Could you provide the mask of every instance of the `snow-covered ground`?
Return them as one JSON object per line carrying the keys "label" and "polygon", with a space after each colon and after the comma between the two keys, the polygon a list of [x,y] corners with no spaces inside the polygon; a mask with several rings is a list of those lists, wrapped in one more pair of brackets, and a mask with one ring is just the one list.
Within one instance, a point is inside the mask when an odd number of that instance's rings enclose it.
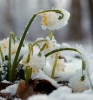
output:
{"label": "snow-covered ground", "polygon": [[[62,76],[58,78],[59,79],[54,80],[50,78],[44,73],[41,71],[37,74],[31,77],[34,79],[36,78],[45,79],[51,82],[51,83],[55,86],[59,88],[48,95],[46,95],[42,94],[29,97],[28,100],[38,100],[36,99],[41,100],[79,100],[77,99],[82,100],[93,100],[93,91],[90,87],[86,88],[83,92],[80,92],[72,93],[72,90],[70,86],[69,87],[65,86],[61,86],[57,84],[57,82],[55,81],[61,80],[69,80],[72,76],[77,74],[77,77],[79,73],[80,72],[76,70],[78,69],[79,70],[80,70],[82,66],[82,63],[80,58],[77,58],[81,56],[76,53],[71,51],[67,51],[63,52],[60,54],[66,58],[65,67],[66,65],[65,70],[66,71],[60,74]],[[2,94],[4,92],[14,94],[16,93],[16,90],[18,85],[16,84],[11,86],[10,86],[5,89],[6,90],[1,90]],[[90,52],[89,55],[92,62],[93,60],[93,58]],[[92,75],[93,77],[93,73],[90,75],[91,77],[93,83]],[[35,48],[36,51],[35,52],[39,51],[38,50],[38,48]],[[0,98],[3,100],[6,100],[2,98]],[[17,100],[21,100],[19,99],[14,99]],[[49,69],[46,70],[49,71]],[[87,47],[89,46],[88,44]],[[77,72],[78,72],[78,73],[75,73]],[[80,85],[79,83],[78,85]]]}

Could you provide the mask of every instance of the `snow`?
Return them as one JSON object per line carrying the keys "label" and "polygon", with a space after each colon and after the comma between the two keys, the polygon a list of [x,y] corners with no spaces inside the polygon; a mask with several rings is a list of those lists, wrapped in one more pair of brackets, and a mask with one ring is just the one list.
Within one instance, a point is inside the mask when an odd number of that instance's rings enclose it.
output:
{"label": "snow", "polygon": [[62,94],[71,94],[72,92],[71,88],[68,88],[67,86],[64,86],[60,87],[56,90],[52,92],[49,96],[52,97],[56,98],[56,97],[60,96],[60,92]]}
{"label": "snow", "polygon": [[11,85],[7,87],[6,88],[6,89],[0,91],[2,93],[11,93],[12,95],[16,94],[16,89],[17,91],[18,84],[13,84],[15,85]]}
{"label": "snow", "polygon": [[12,83],[10,81],[4,80],[0,82],[7,83]]}
{"label": "snow", "polygon": [[[41,94],[39,95],[35,95],[28,98],[28,100],[79,100],[77,99],[82,100],[93,100],[93,91],[90,87],[89,89],[87,88],[86,88],[88,83],[86,83],[86,85],[84,89],[83,88],[83,92],[78,91],[77,93],[72,93],[72,89],[74,88],[73,85],[74,86],[71,82],[70,80],[70,84],[72,84],[72,86],[73,87],[68,86],[70,87],[64,86],[59,86],[61,85],[57,84],[57,81],[61,80],[62,81],[67,80],[68,82],[71,78],[73,83],[73,81],[77,82],[77,84],[75,83],[73,84],[78,85],[78,86],[80,91],[81,87],[80,89],[79,85],[81,85],[83,84],[79,84],[77,81],[77,79],[80,79],[81,73],[82,72],[78,72],[81,70],[82,64],[82,60],[74,57],[74,56],[78,54],[74,52],[72,53],[68,54],[70,55],[66,54],[65,53],[65,57],[67,60],[68,61],[64,62],[65,67],[65,71],[63,72],[59,72],[55,74],[57,75],[54,75],[58,78],[52,79],[50,78],[51,74],[50,74],[52,70],[52,67],[50,65],[51,60],[49,63],[47,60],[47,64],[44,68],[44,71],[40,70],[36,73],[31,75],[32,79],[38,78],[41,79],[45,79],[51,82],[52,84],[53,85],[59,88],[48,95]],[[5,89],[0,91],[0,92],[5,93],[3,92],[9,93],[13,94],[12,95],[16,93],[17,88],[18,84],[14,84],[14,85],[9,86]],[[93,65],[92,63],[93,59],[88,57],[88,60],[86,64],[88,69],[90,73],[90,78],[93,84],[93,70],[92,65]],[[9,82],[5,80],[2,82],[7,83]],[[0,98],[1,100],[5,100],[6,99]],[[14,99],[15,100],[22,100],[20,99],[16,99],[18,98]],[[51,58],[47,58],[48,61]],[[87,81],[89,82],[88,79]],[[75,81],[74,79],[75,77]],[[77,87],[76,85],[75,87]]]}
{"label": "snow", "polygon": [[51,84],[57,87],[61,86],[59,84],[58,85],[56,81],[46,75],[45,75],[43,71],[39,70],[39,72],[35,75],[32,76],[32,79],[38,78],[39,79],[44,79],[49,81],[50,83],[51,81]]}
{"label": "snow", "polygon": [[71,46],[70,45],[66,43],[62,43],[61,47],[64,48],[71,48]]}
{"label": "snow", "polygon": [[[32,79],[38,78],[41,79],[45,79],[49,81],[53,85],[56,87],[57,87],[59,88],[51,93],[52,94],[46,95],[36,95],[29,98],[27,99],[30,100],[34,100],[38,99],[43,100],[63,100],[61,99],[66,100],[79,100],[77,99],[84,100],[82,99],[87,100],[92,100],[93,98],[92,93],[93,95],[93,89],[92,91],[90,87],[87,88],[88,84],[89,81],[87,80],[88,81],[85,85],[83,84],[82,86],[81,82],[77,82],[79,81],[82,74],[81,75],[82,61],[80,57],[80,59],[78,58],[73,57],[78,54],[74,52],[69,52],[68,54],[67,51],[65,54],[64,52],[64,56],[62,52],[61,55],[62,55],[66,58],[66,62],[63,61],[63,58],[61,63],[62,63],[64,67],[65,65],[64,70],[66,71],[62,72],[56,72],[55,75],[56,78],[54,79],[51,78],[50,79],[52,70],[54,58],[48,57],[46,60],[46,67],[45,65],[43,70],[36,71],[38,72],[35,73],[31,75]],[[81,47],[83,46],[78,46],[79,50],[83,53],[84,60],[86,60],[86,65],[90,74],[89,73],[90,77],[90,78],[93,84],[93,70],[92,66],[93,60],[92,55],[91,57],[87,57],[87,55],[83,48]],[[5,89],[0,91],[0,92],[5,93],[11,93],[12,95],[16,94],[16,92],[18,84],[14,84],[14,85],[9,86]],[[60,85],[56,83],[60,80],[63,81],[69,81],[70,83],[69,87],[64,86],[60,86]],[[24,47],[21,52],[23,54],[27,53],[27,48]],[[61,47],[70,47],[68,46],[70,45],[62,43],[64,44],[62,44],[63,46]],[[9,83],[9,82],[5,80],[1,82],[8,83]],[[72,88],[74,92],[78,92],[76,93],[72,93]],[[76,88],[80,91],[75,90],[73,89]],[[82,91],[82,87],[83,85],[83,89]],[[86,81],[85,79],[84,83]],[[15,100],[17,100],[16,98]],[[34,48],[35,50],[35,47]]]}
{"label": "snow", "polygon": [[89,89],[82,92],[84,94],[93,94],[93,90],[91,89]]}
{"label": "snow", "polygon": [[[74,58],[73,55],[78,54],[76,53],[71,53],[73,54],[69,56],[68,54],[66,55],[65,56],[67,60],[67,62],[64,62],[66,67],[65,68],[65,72],[58,73],[55,75],[60,77],[55,78],[55,80],[50,78],[49,72],[50,74],[51,72],[51,70],[50,65],[48,65],[49,63],[47,62],[48,67],[47,65],[46,67],[47,67],[45,71],[46,71],[47,74],[46,74],[41,70],[40,70],[36,73],[32,75],[32,79],[38,78],[41,79],[45,79],[51,82],[54,86],[58,87],[59,88],[48,95],[41,94],[39,95],[35,95],[28,98],[28,100],[79,100],[77,99],[82,100],[93,100],[93,91],[90,87],[90,89],[84,89],[84,91],[80,93],[81,92],[73,93],[72,92],[73,87],[71,90],[71,87],[63,86],[59,86],[61,85],[57,84],[57,81],[61,80],[62,81],[67,80],[67,81],[72,78],[73,80],[73,77],[76,77],[79,76],[79,78],[81,74],[78,74],[80,73],[76,71],[81,69],[82,62],[81,64],[81,59]],[[14,84],[14,85],[9,86],[5,89],[0,92],[4,93],[3,92],[14,94],[16,93],[16,91],[18,84]],[[93,84],[93,73],[92,64],[91,62],[93,61],[91,57],[90,62],[91,63],[86,66],[88,66],[90,71],[88,72],[91,72],[90,77]],[[9,82],[5,80],[5,81],[2,82],[7,83]],[[4,98],[0,98],[1,100],[5,100]],[[18,98],[14,99],[15,100],[22,100],[20,99],[16,99]],[[75,78],[74,82],[77,79]]]}
{"label": "snow", "polygon": [[3,67],[0,67],[0,71],[3,71]]}
{"label": "snow", "polygon": [[82,93],[73,93],[72,95],[72,92],[70,88],[66,87],[61,87],[59,88],[51,93],[52,94],[47,95],[43,95],[39,94],[41,95],[36,95],[28,98],[28,100],[93,100],[93,95],[92,94],[88,94],[84,93],[86,94]]}
{"label": "snow", "polygon": [[4,98],[0,97],[0,100],[7,100]]}
{"label": "snow", "polygon": [[49,99],[47,95],[36,95],[38,96],[33,96],[28,98],[28,100],[52,100],[50,99]]}

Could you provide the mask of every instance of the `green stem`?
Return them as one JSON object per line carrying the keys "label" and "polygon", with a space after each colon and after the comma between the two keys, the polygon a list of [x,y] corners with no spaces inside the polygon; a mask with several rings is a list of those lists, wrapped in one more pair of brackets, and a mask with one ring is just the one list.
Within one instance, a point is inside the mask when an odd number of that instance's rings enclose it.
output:
{"label": "green stem", "polygon": [[[20,38],[17,37],[16,39],[20,42]],[[24,42],[22,46],[25,47]]]}
{"label": "green stem", "polygon": [[69,50],[77,52],[81,55],[81,54],[77,49],[71,48],[61,48],[51,51],[46,54],[45,53],[45,57],[47,57],[52,54],[56,52],[62,51]]}
{"label": "green stem", "polygon": [[3,63],[4,61],[4,56],[0,45],[0,52],[2,60]]}
{"label": "green stem", "polygon": [[[31,77],[32,72],[32,68],[28,68],[30,67],[28,65],[26,68],[26,84]],[[29,51],[28,52],[27,63],[30,61],[31,52],[33,56],[33,46],[30,42],[30,44],[28,44],[28,49]]]}
{"label": "green stem", "polygon": [[37,45],[39,42],[43,42],[47,40],[45,39],[41,39],[43,40],[39,40],[33,43],[33,46]]}
{"label": "green stem", "polygon": [[13,40],[13,41],[15,45],[16,40],[15,39],[14,33],[12,32],[11,31],[11,36]]}
{"label": "green stem", "polygon": [[82,70],[85,70],[85,67],[86,65],[83,59],[82,62]]}
{"label": "green stem", "polygon": [[83,70],[85,70],[86,65],[83,59],[82,61],[82,74],[81,81],[84,81],[85,80],[85,76],[83,74]]}
{"label": "green stem", "polygon": [[50,31],[50,34],[48,35],[51,40],[54,33],[54,31]]}
{"label": "green stem", "polygon": [[64,17],[64,13],[63,15],[62,11],[58,10],[43,10],[45,11],[41,11],[36,14],[40,14],[46,12],[52,12],[59,13],[63,16],[59,16],[58,20],[59,18],[59,20],[63,18]]}
{"label": "green stem", "polygon": [[[30,26],[35,18],[36,17],[36,13],[31,19],[28,24],[23,34],[18,47],[14,60],[12,68],[12,72],[11,75],[13,79],[13,75],[16,68],[16,65],[20,52],[22,46],[27,33],[29,28],[30,28]],[[11,81],[13,80],[8,80]]]}
{"label": "green stem", "polygon": [[46,12],[52,12],[61,13],[59,14],[63,13],[59,10],[43,10],[45,11],[41,11],[36,14],[40,14]]}
{"label": "green stem", "polygon": [[[39,40],[33,43],[33,46],[37,45],[39,42],[43,42],[48,40],[44,39],[41,39],[43,40]],[[52,39],[53,33],[53,31],[50,31],[49,35],[48,35],[50,39]]]}
{"label": "green stem", "polygon": [[[0,81],[2,81],[2,76],[1,78],[2,72],[1,70],[0,73]],[[1,65],[0,63],[0,67],[1,69]]]}
{"label": "green stem", "polygon": [[23,56],[21,56],[18,60],[16,64],[16,67],[18,65],[21,60],[22,60]]}
{"label": "green stem", "polygon": [[11,72],[11,45],[12,33],[10,33],[9,42],[9,48],[8,57],[9,55],[8,60],[8,79],[10,80],[12,78],[11,74],[10,70]]}
{"label": "green stem", "polygon": [[32,72],[32,68],[26,68],[26,80],[25,80],[27,84],[28,81],[31,77]]}
{"label": "green stem", "polygon": [[33,46],[30,42],[29,50],[31,50],[29,52],[31,56],[31,52],[32,54],[32,56],[34,51],[33,50]]}
{"label": "green stem", "polygon": [[11,42],[12,34],[10,32],[9,43],[9,51],[8,56],[9,54],[8,63],[9,63],[8,66],[9,64],[9,69],[11,69]]}
{"label": "green stem", "polygon": [[39,53],[44,50],[44,49],[46,45],[46,43],[45,43],[40,50]]}
{"label": "green stem", "polygon": [[59,58],[58,54],[57,53],[55,60],[53,67],[51,78],[54,79],[55,70],[57,65],[58,58]]}
{"label": "green stem", "polygon": [[30,44],[28,44],[28,48],[29,52],[28,50],[27,62],[27,64],[30,60],[31,52],[33,56],[33,46],[30,42]]}

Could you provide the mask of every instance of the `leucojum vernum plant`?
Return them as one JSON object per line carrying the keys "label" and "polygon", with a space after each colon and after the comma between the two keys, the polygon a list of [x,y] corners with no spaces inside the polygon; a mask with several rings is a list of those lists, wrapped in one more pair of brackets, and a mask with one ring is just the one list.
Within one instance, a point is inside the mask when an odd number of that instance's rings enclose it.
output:
{"label": "leucojum vernum plant", "polygon": [[[64,47],[63,43],[62,45],[58,44],[53,35],[54,31],[55,30],[59,30],[57,29],[61,28],[66,25],[70,16],[70,13],[63,9],[55,8],[57,9],[45,10],[35,13],[28,23],[23,33],[21,38],[19,39],[16,37],[15,36],[13,32],[10,32],[10,34],[9,38],[5,39],[4,40],[0,42],[0,81],[5,80],[9,80],[7,81],[13,82],[19,78],[25,80],[27,83],[29,79],[30,79],[33,74],[38,73],[39,70],[41,70],[43,71],[46,64],[47,59],[51,60],[52,64],[51,63],[52,69],[50,77],[53,79],[55,78],[55,74],[57,70],[57,66],[61,52],[67,50],[76,52],[80,54],[82,59],[82,74],[80,80],[83,81],[85,80],[84,70],[86,69],[86,65],[82,55],[82,52],[75,48],[70,47],[72,46],[66,45]],[[44,29],[44,30],[48,28],[50,31],[49,35],[45,38],[40,38],[36,39],[33,43],[28,43],[28,47],[27,44],[25,47],[24,41],[28,31],[31,25],[35,19],[39,14],[42,18],[41,25],[42,23],[42,29]],[[38,53],[35,53],[35,47],[38,47]],[[64,68],[60,69],[63,71],[64,71]]]}

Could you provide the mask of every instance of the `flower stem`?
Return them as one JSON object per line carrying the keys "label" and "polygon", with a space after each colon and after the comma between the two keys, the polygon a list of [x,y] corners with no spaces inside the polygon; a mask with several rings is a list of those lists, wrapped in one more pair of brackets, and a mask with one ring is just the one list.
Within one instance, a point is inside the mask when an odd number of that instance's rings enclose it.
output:
{"label": "flower stem", "polygon": [[[36,14],[34,14],[34,15],[29,22],[23,34],[18,47],[14,60],[12,68],[12,72],[11,75],[13,79],[13,76],[13,75],[16,68],[16,65],[20,52],[22,46],[27,33],[29,28],[30,28],[30,26],[35,18],[36,16]],[[8,81],[12,81],[12,79],[10,80]]]}
{"label": "flower stem", "polygon": [[86,65],[83,59],[82,62],[82,70],[85,70],[85,67]]}
{"label": "flower stem", "polygon": [[83,59],[82,61],[82,72],[81,81],[84,81],[85,79],[85,77],[83,73],[83,70],[85,70],[86,65]]}
{"label": "flower stem", "polygon": [[59,18],[59,20],[63,18],[64,17],[64,13],[63,15],[62,11],[58,10],[43,10],[45,11],[41,11],[36,14],[40,14],[46,12],[53,12],[61,14],[63,16],[59,16],[58,20]]}
{"label": "flower stem", "polygon": [[51,78],[54,79],[55,70],[57,65],[57,62],[59,57],[58,52],[55,59],[55,61],[53,67]]}
{"label": "flower stem", "polygon": [[43,40],[39,40],[33,43],[33,46],[37,45],[39,42],[43,42],[47,40],[45,39],[41,39]]}
{"label": "flower stem", "polygon": [[16,39],[15,41],[15,37],[13,32],[11,32],[11,36],[14,43],[15,45]]}
{"label": "flower stem", "polygon": [[3,63],[4,60],[4,56],[0,45],[0,52],[2,60]]}
{"label": "flower stem", "polygon": [[[32,72],[32,68],[28,68],[30,67],[28,65],[26,68],[26,80],[25,80],[27,84],[28,81],[31,77]],[[29,52],[28,50],[27,62],[27,64],[30,60],[31,52],[33,56],[33,46],[30,42],[30,44],[28,44],[28,48]]]}
{"label": "flower stem", "polygon": [[50,31],[50,34],[48,35],[51,40],[54,33],[54,31]]}
{"label": "flower stem", "polygon": [[12,33],[10,33],[9,42],[9,52],[8,53],[9,57],[8,61],[9,65],[8,63],[9,69],[11,69],[11,45]]}
{"label": "flower stem", "polygon": [[45,46],[46,48],[46,43],[45,43],[40,50],[39,53],[44,50]]}
{"label": "flower stem", "polygon": [[28,48],[29,52],[28,50],[27,62],[27,64],[30,60],[31,52],[33,56],[33,46],[30,42],[30,44],[28,44]]}
{"label": "flower stem", "polygon": [[27,84],[28,81],[31,77],[32,72],[32,68],[28,68],[29,66],[26,68],[26,80],[25,80]]}
{"label": "flower stem", "polygon": [[[2,73],[2,70],[0,70],[0,81],[2,81],[2,75],[1,77]],[[1,69],[1,65],[0,63],[0,67]]]}
{"label": "flower stem", "polygon": [[12,33],[10,31],[9,43],[9,48],[8,57],[9,55],[8,60],[8,79],[10,80],[12,78],[11,73],[11,45]]}
{"label": "flower stem", "polygon": [[52,54],[59,51],[63,51],[68,50],[78,52],[81,56],[81,54],[77,49],[71,48],[58,48],[60,49],[56,49],[47,53],[46,55],[45,53],[45,57],[47,57]]}

